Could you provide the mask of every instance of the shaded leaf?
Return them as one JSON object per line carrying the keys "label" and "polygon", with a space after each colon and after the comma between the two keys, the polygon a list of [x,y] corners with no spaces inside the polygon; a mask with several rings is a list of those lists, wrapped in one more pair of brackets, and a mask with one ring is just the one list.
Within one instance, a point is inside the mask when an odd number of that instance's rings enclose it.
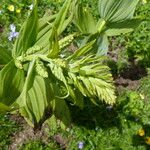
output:
{"label": "shaded leaf", "polygon": [[92,15],[87,8],[83,8],[82,5],[77,5],[75,11],[75,15],[74,22],[75,24],[82,33],[86,34],[90,33],[92,34],[96,32],[97,30],[96,31],[96,26],[95,21]]}
{"label": "shaded leaf", "polygon": [[[65,126],[69,126],[71,122],[70,113],[69,109],[64,99],[59,99],[55,98],[52,102],[51,100],[51,106],[53,110],[53,112],[56,118],[60,120],[63,124],[60,124],[62,128],[65,128]],[[64,127],[63,125],[64,123]]]}
{"label": "shaded leaf", "polygon": [[12,60],[11,53],[2,47],[0,45],[0,66],[2,64],[6,64]]}
{"label": "shaded leaf", "polygon": [[141,19],[129,19],[131,20],[127,20],[120,22],[116,23],[112,23],[108,24],[105,32],[108,36],[116,36],[122,34],[128,33],[133,31],[134,29],[140,25],[141,21]]}
{"label": "shaded leaf", "polygon": [[11,110],[11,108],[6,105],[2,103],[0,103],[0,113],[5,113]]}
{"label": "shaded leaf", "polygon": [[17,104],[21,107],[20,109],[21,113],[26,119],[30,124],[36,126],[39,122],[43,120],[46,108],[48,107],[48,103],[51,99],[51,89],[48,81],[47,83],[44,78],[40,76],[35,74],[34,66],[34,62],[31,62],[26,81],[23,91],[21,94],[21,95],[17,100]]}

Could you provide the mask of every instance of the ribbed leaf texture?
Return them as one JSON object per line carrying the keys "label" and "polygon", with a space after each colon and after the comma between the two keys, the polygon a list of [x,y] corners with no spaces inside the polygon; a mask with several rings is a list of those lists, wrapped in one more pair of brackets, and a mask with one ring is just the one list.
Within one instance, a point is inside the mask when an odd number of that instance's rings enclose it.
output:
{"label": "ribbed leaf texture", "polygon": [[77,60],[70,64],[70,70],[68,73],[69,79],[72,85],[73,85],[85,96],[91,98],[92,101],[93,99],[95,104],[96,103],[100,100],[101,100],[109,104],[111,104],[115,103],[116,96],[115,95],[115,89],[113,85],[113,80],[108,66],[104,65],[103,60],[104,62],[104,58],[102,57],[95,57],[91,55],[78,60]]}
{"label": "ribbed leaf texture", "polygon": [[100,17],[104,19],[105,21],[112,22],[118,22],[123,21],[127,19],[131,19],[132,18],[137,4],[139,0],[99,0],[99,9]]}

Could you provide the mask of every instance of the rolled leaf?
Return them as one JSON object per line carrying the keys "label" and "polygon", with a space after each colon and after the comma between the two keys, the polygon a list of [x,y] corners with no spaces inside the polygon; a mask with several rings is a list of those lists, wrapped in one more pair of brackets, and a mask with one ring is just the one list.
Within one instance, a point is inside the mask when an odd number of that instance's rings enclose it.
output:
{"label": "rolled leaf", "polygon": [[30,15],[27,20],[23,25],[19,33],[19,35],[15,43],[12,53],[13,57],[15,58],[23,54],[27,51],[27,49],[31,47],[35,44],[38,31],[38,20],[37,7],[37,3],[35,3],[34,7]]}
{"label": "rolled leaf", "polygon": [[74,21],[75,24],[82,33],[87,34],[91,33],[92,34],[96,32],[97,31],[96,26],[96,24],[94,18],[90,12],[89,12],[88,8],[84,8],[80,5],[77,5],[75,10],[75,14]]}

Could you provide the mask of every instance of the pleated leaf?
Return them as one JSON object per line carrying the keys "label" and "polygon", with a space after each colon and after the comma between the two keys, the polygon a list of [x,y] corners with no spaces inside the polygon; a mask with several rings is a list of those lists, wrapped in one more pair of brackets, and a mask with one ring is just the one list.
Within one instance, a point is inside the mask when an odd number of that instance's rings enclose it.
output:
{"label": "pleated leaf", "polygon": [[[21,99],[25,98],[25,106],[21,107],[21,114],[26,118],[28,122],[32,123],[33,125],[37,125],[44,117],[46,108],[48,107],[48,102],[50,98],[46,83],[42,77],[40,76],[35,76],[32,87],[27,91],[26,91],[25,95],[22,95]],[[23,97],[24,96],[26,97]]]}
{"label": "pleated leaf", "polygon": [[111,36],[116,36],[122,34],[128,33],[133,31],[135,28],[139,26],[142,21],[141,19],[129,19],[131,20],[126,20],[121,22],[115,23],[111,23],[107,25],[106,32],[105,30],[106,35]]}
{"label": "pleated leaf", "polygon": [[101,34],[98,38],[94,48],[98,49],[97,50],[96,55],[98,56],[107,55],[109,43],[108,38],[106,34]]}
{"label": "pleated leaf", "polygon": [[131,19],[133,17],[135,10],[137,4],[139,0],[99,0],[99,4],[98,4],[100,16],[102,18],[106,21],[109,22],[118,22],[123,21],[127,19]]}
{"label": "pleated leaf", "polygon": [[19,35],[15,43],[12,53],[13,57],[15,58],[23,54],[27,51],[27,49],[31,47],[35,44],[38,30],[38,20],[37,7],[37,3],[35,3],[34,7],[30,15],[26,21],[22,26],[21,31],[20,29]]}
{"label": "pleated leaf", "polygon": [[0,102],[1,102],[7,105],[11,105],[17,98],[18,97],[19,97],[22,91],[24,84],[25,77],[24,72],[24,71],[17,68],[16,67],[14,63],[14,61],[12,61],[6,65],[0,72]]}
{"label": "pleated leaf", "polygon": [[48,103],[50,100],[52,95],[50,95],[51,91],[51,89],[48,82],[42,77],[38,75],[35,74],[34,67],[34,63],[30,64],[30,67],[26,81],[23,91],[21,95],[17,100],[17,104],[21,107],[20,110],[21,113],[32,126],[36,126],[39,122],[43,120],[45,113],[46,108],[48,107]]}

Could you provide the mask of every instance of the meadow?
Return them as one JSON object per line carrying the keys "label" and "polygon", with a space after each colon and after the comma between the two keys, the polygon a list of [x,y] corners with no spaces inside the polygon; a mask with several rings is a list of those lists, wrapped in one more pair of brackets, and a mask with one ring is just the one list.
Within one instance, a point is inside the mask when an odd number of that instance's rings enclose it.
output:
{"label": "meadow", "polygon": [[81,149],[86,150],[150,150],[150,25],[150,0],[96,0],[92,1],[88,0],[23,0],[1,0],[0,3],[0,150],[77,150]]}

